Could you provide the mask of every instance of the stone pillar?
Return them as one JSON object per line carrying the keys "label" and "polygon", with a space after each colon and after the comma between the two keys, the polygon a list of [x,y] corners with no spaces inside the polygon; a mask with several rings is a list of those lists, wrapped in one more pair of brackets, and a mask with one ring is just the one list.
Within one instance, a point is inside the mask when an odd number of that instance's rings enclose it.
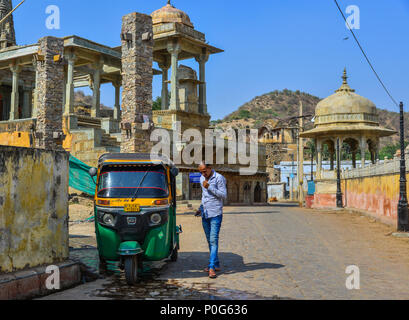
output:
{"label": "stone pillar", "polygon": [[209,58],[209,54],[202,54],[195,58],[196,60],[199,64],[199,73],[200,71],[199,79],[201,83],[199,86],[199,113],[203,114],[207,114],[207,98],[206,83],[205,68],[206,62],[207,62]]}
{"label": "stone pillar", "polygon": [[352,150],[352,165],[355,170],[356,167],[356,150]]}
{"label": "stone pillar", "polygon": [[19,65],[14,64],[10,66],[10,69],[12,73],[12,89],[11,98],[10,111],[9,120],[15,120],[19,118],[19,109],[18,111],[19,103],[19,88],[18,84],[19,80],[19,73],[21,70]]}
{"label": "stone pillar", "polygon": [[331,150],[329,147],[330,159],[330,170],[333,171],[335,167],[334,166],[334,151],[331,147]]}
{"label": "stone pillar", "polygon": [[168,93],[168,83],[167,85],[168,77],[169,63],[162,63],[158,65],[161,68],[162,72],[162,81],[161,104],[162,102],[161,107],[162,110],[166,110],[169,109],[168,100],[169,100]]}
{"label": "stone pillar", "polygon": [[361,168],[365,167],[365,157],[366,145],[365,138],[361,138],[360,144],[361,158]]}
{"label": "stone pillar", "polygon": [[179,94],[178,71],[178,58],[180,51],[181,53],[181,48],[180,43],[176,41],[177,42],[172,42],[168,43],[167,51],[171,54],[171,66],[172,70],[171,79],[171,94],[170,109],[173,110],[180,110],[179,99]]}
{"label": "stone pillar", "polygon": [[38,63],[36,59],[33,59],[33,65],[35,72],[35,86],[33,92],[33,104],[31,112],[31,116],[32,118],[36,118],[37,116],[38,98],[38,93],[37,95],[38,89],[37,91],[38,81],[38,70],[37,66],[39,62]]}
{"label": "stone pillar", "polygon": [[121,107],[120,100],[120,92],[121,84],[118,80],[118,82],[113,82],[113,85],[115,89],[115,96],[114,115],[114,119],[116,120],[120,120],[121,118],[121,114],[120,105]]}
{"label": "stone pillar", "polygon": [[64,115],[74,114],[74,69],[76,58],[75,54],[71,52],[66,56],[68,64],[67,71],[66,81],[65,98],[65,104]]}
{"label": "stone pillar", "polygon": [[30,93],[31,89],[30,87],[26,85],[23,89],[23,102],[22,117],[23,119],[30,118]]}
{"label": "stone pillar", "polygon": [[[121,152],[125,153],[138,152],[150,152],[151,147],[150,136],[150,125],[152,122],[152,86],[153,74],[152,70],[153,58],[153,39],[152,18],[148,15],[137,13],[132,13],[123,17],[122,30],[122,85],[123,89],[122,94],[122,118],[121,125],[122,133]],[[150,122],[144,124],[144,118]]]}
{"label": "stone pillar", "polygon": [[37,62],[38,81],[37,82],[38,101],[37,118],[35,131],[35,147],[45,149],[63,150],[62,146],[62,142],[64,138],[62,127],[63,105],[64,77],[64,66],[63,61],[54,61],[54,57],[58,55],[63,56],[64,50],[64,43],[63,39],[52,37],[45,37],[40,39],[38,43],[39,47],[39,51],[42,57],[41,61]]}
{"label": "stone pillar", "polygon": [[100,95],[101,77],[101,73],[103,65],[103,61],[99,61],[93,64],[94,71],[92,88],[93,92],[91,115],[93,117],[100,117]]}

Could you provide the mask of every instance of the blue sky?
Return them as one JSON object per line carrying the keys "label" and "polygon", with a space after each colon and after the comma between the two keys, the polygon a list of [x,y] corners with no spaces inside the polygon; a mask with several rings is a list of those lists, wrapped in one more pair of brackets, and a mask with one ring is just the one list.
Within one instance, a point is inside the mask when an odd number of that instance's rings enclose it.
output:
{"label": "blue sky", "polygon": [[[379,84],[345,26],[333,0],[255,0],[251,1],[237,0],[209,0],[203,1],[173,0],[172,4],[188,13],[196,29],[205,33],[209,43],[226,51],[211,57],[207,65],[208,108],[213,120],[222,118],[256,96],[278,89],[299,90],[325,98],[340,86],[343,68],[347,66],[350,86],[359,94],[371,99],[380,109],[397,110]],[[34,43],[41,37],[47,35],[59,36],[76,35],[110,46],[118,46],[120,42],[121,16],[134,11],[149,14],[166,4],[166,0],[119,0],[115,1],[101,0],[27,0],[14,14],[17,41],[20,45]],[[395,98],[406,103],[406,112],[409,108],[409,0],[338,0],[344,12],[348,5],[357,5],[360,9],[360,29],[355,31],[360,41],[381,77]],[[47,5],[58,5],[61,13],[61,30],[48,30],[45,25]],[[102,87],[102,103],[112,107],[114,99],[114,90],[109,84]],[[153,97],[160,94],[160,77],[154,78]],[[182,62],[197,69],[196,62]],[[20,1],[14,0],[14,6]],[[342,40],[349,35],[349,40]]]}

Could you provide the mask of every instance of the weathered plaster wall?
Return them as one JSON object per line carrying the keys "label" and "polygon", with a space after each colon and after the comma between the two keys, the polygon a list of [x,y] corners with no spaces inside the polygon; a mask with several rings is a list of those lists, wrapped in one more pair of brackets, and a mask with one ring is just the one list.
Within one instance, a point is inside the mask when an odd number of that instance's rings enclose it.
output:
{"label": "weathered plaster wall", "polygon": [[59,151],[47,151],[36,149],[0,146],[0,272],[9,272],[35,266],[62,261],[68,257],[68,153]]}
{"label": "weathered plaster wall", "polygon": [[[367,211],[368,213],[385,222],[395,224],[397,220],[397,207],[399,199],[399,174],[395,173],[395,174],[382,175],[367,177],[354,178],[342,180],[342,191],[344,195],[344,207]],[[409,177],[407,173],[407,180]]]}

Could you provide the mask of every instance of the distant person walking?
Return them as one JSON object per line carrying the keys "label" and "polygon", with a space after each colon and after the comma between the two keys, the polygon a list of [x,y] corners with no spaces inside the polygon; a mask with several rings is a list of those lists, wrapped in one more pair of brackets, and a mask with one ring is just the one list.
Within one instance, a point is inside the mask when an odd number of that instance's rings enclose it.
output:
{"label": "distant person walking", "polygon": [[227,199],[226,181],[223,176],[212,169],[211,165],[207,164],[203,162],[199,167],[199,170],[202,175],[200,179],[202,190],[202,200],[200,208],[196,211],[196,216],[202,216],[202,223],[203,227],[209,247],[210,255],[209,264],[205,271],[209,273],[209,278],[217,278],[216,271],[220,271],[220,262],[218,256],[218,248],[219,234],[222,222],[223,214],[223,200]]}

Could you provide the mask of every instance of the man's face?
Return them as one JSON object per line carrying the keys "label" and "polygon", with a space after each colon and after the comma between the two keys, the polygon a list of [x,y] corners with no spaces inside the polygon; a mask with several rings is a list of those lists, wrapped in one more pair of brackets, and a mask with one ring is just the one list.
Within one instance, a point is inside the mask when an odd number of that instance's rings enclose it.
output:
{"label": "man's face", "polygon": [[205,179],[208,179],[210,177],[212,172],[212,168],[204,166],[205,165],[200,165],[199,168],[199,172],[203,175]]}

